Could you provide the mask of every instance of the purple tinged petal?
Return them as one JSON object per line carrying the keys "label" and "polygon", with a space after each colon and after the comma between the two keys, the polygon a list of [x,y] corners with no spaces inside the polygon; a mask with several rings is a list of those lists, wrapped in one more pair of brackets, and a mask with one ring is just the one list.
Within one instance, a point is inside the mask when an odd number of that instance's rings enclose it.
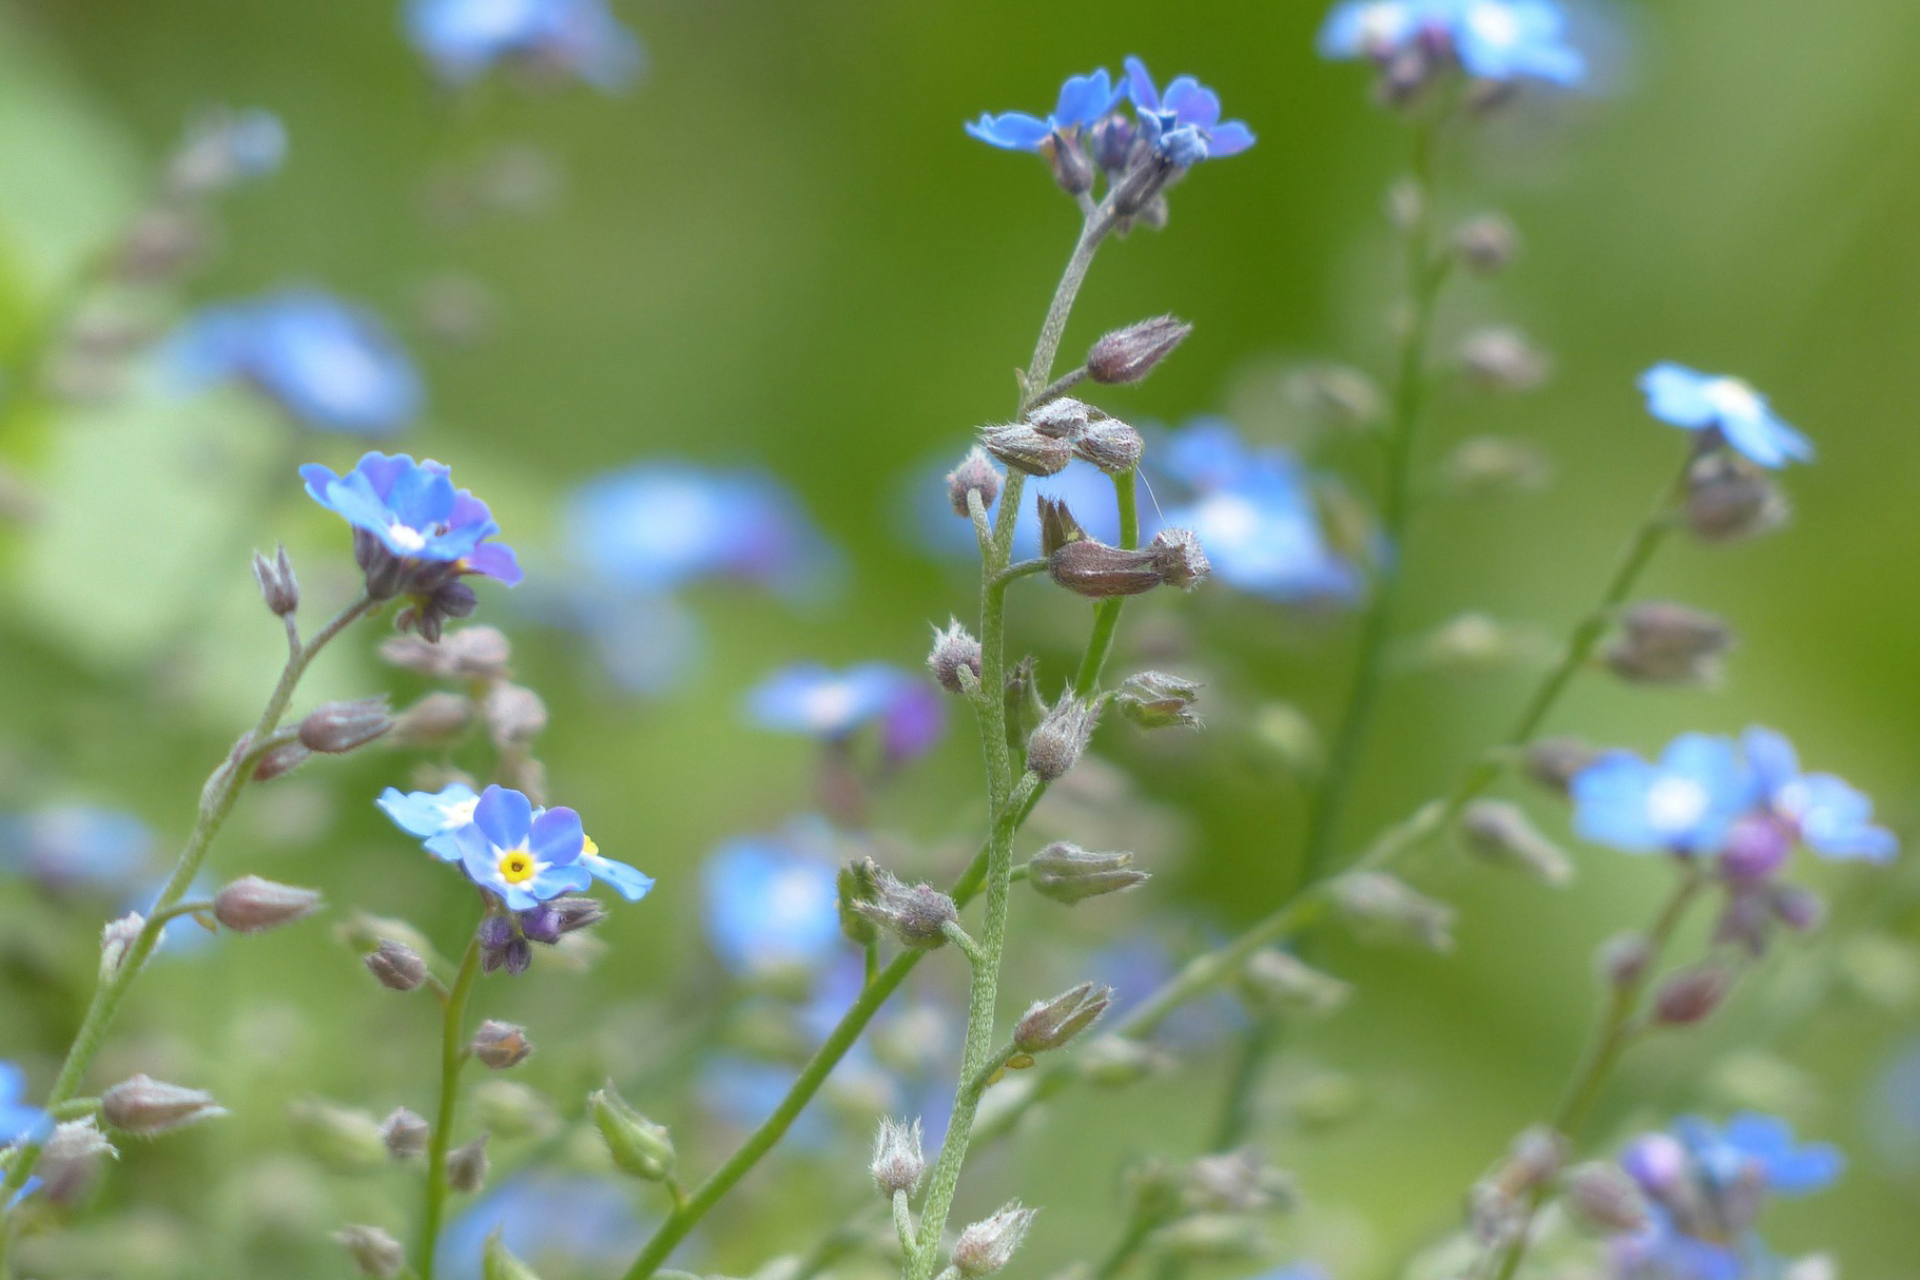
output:
{"label": "purple tinged petal", "polygon": [[1222,158],[1240,153],[1250,148],[1257,139],[1242,121],[1231,121],[1213,128],[1209,140],[1209,158]]}
{"label": "purple tinged petal", "polygon": [[1203,85],[1194,76],[1184,75],[1175,79],[1168,87],[1162,99],[1162,109],[1174,111],[1181,125],[1193,125],[1208,132],[1220,119],[1221,105],[1217,94]]}
{"label": "purple tinged petal", "polygon": [[517,562],[517,558],[511,547],[500,543],[486,543],[477,547],[463,558],[472,572],[493,578],[510,587],[517,585],[523,580],[523,573]]}

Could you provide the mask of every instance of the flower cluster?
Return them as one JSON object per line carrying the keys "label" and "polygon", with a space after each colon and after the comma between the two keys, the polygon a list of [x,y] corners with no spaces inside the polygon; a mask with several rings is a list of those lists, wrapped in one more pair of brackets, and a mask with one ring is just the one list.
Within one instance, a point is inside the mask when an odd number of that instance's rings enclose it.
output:
{"label": "flower cluster", "polygon": [[1577,85],[1586,75],[1585,59],[1566,40],[1566,17],[1555,0],[1347,0],[1331,12],[1319,32],[1318,50],[1329,59],[1365,59],[1380,65],[1397,89],[1415,88],[1436,72],[1455,65],[1475,79],[1505,83],[1530,79],[1559,85]]}

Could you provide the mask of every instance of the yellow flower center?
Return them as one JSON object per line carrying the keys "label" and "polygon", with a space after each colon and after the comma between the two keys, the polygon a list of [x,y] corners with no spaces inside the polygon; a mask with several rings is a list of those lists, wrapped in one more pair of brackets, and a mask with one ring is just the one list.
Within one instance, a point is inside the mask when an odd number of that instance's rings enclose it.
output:
{"label": "yellow flower center", "polygon": [[499,857],[498,870],[502,879],[509,884],[518,885],[532,878],[536,871],[535,860],[525,848],[517,848],[505,852]]}
{"label": "yellow flower center", "polygon": [[599,852],[599,848],[596,842],[590,837],[583,837],[582,856],[597,856]]}

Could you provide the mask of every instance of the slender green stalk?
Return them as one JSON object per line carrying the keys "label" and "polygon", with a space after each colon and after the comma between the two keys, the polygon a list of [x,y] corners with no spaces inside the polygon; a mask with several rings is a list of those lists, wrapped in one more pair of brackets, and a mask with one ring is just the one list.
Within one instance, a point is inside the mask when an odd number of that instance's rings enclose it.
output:
{"label": "slender green stalk", "polygon": [[467,1003],[480,969],[481,949],[477,934],[468,945],[443,1009],[439,1097],[435,1123],[430,1137],[420,1231],[416,1246],[416,1270],[421,1280],[433,1280],[436,1254],[447,1192],[447,1161],[458,1100],[458,1079],[467,1057],[464,1027]]}
{"label": "slender green stalk", "polygon": [[1397,352],[1390,423],[1385,439],[1385,469],[1381,499],[1381,530],[1387,551],[1362,620],[1355,668],[1346,703],[1310,817],[1300,879],[1304,884],[1326,870],[1339,842],[1341,821],[1371,729],[1383,679],[1386,653],[1399,606],[1411,510],[1411,465],[1418,428],[1426,403],[1428,354],[1438,302],[1451,268],[1451,256],[1435,252],[1436,153],[1445,114],[1434,114],[1415,128],[1412,173],[1417,209],[1405,232],[1406,317]]}
{"label": "slender green stalk", "polygon": [[[135,979],[158,944],[170,912],[181,902],[201,869],[210,848],[265,751],[301,679],[314,657],[345,629],[378,607],[376,602],[364,596],[334,617],[303,644],[289,622],[289,657],[254,729],[213,772],[202,789],[197,819],[175,865],[138,934],[111,972],[103,972],[78,1032],[43,1106],[55,1111],[74,1099]],[[21,1148],[0,1185],[0,1205],[10,1204],[32,1174],[43,1148],[31,1143]],[[0,1212],[0,1276],[6,1276],[12,1217]]]}
{"label": "slender green stalk", "polygon": [[1144,1215],[1135,1215],[1121,1237],[1090,1273],[1088,1280],[1113,1280],[1127,1268],[1144,1247],[1156,1224]]}
{"label": "slender green stalk", "polygon": [[[1593,1037],[1548,1124],[1572,1149],[1577,1143],[1610,1076],[1633,1039],[1639,1024],[1638,1012],[1646,990],[1670,941],[1706,881],[1699,867],[1691,861],[1683,861],[1675,885],[1646,934],[1649,956],[1631,980],[1615,984],[1603,1008]],[[1494,1257],[1491,1273],[1495,1280],[1511,1280],[1529,1249],[1532,1224],[1548,1193],[1548,1184],[1538,1184],[1529,1191],[1512,1237]]]}

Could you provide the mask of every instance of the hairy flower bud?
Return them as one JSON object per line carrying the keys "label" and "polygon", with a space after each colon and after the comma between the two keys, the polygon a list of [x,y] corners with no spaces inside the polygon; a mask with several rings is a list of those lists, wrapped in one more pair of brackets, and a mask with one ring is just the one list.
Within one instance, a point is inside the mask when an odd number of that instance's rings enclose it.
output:
{"label": "hairy flower bud", "polygon": [[1157,671],[1147,671],[1127,677],[1112,700],[1125,717],[1143,728],[1200,727],[1202,721],[1192,710],[1203,684]]}
{"label": "hairy flower bud", "polygon": [[967,687],[961,676],[963,670],[970,672],[976,688],[982,671],[983,661],[981,645],[957,619],[952,619],[947,629],[935,628],[933,645],[926,660],[928,668],[942,688],[953,693],[964,693]]}
{"label": "hairy flower bud", "polygon": [[532,690],[521,686],[501,683],[489,690],[482,705],[482,712],[492,741],[497,748],[504,749],[525,746],[545,730],[549,721],[548,712],[543,700]]}
{"label": "hairy flower bud", "polygon": [[145,918],[137,912],[132,912],[111,921],[103,927],[101,940],[100,975],[104,979],[116,974],[145,925]]}
{"label": "hairy flower bud", "polygon": [[1550,361],[1519,332],[1509,328],[1490,328],[1472,332],[1462,341],[1460,356],[1467,373],[1478,383],[1490,390],[1505,392],[1523,392],[1537,388],[1546,381],[1551,371]]}
{"label": "hairy flower bud", "polygon": [[112,1128],[143,1137],[148,1137],[228,1114],[208,1092],[156,1081],[143,1074],[137,1074],[107,1090],[101,1097],[101,1115]]}
{"label": "hairy flower bud", "polygon": [[1047,161],[1057,183],[1068,195],[1079,196],[1089,191],[1093,183],[1093,170],[1092,163],[1076,131],[1064,134],[1056,130],[1040,143],[1039,152]]}
{"label": "hairy flower bud", "polygon": [[426,1149],[430,1135],[430,1129],[427,1120],[402,1105],[390,1113],[380,1126],[380,1132],[389,1157],[395,1160],[406,1160],[421,1155]]}
{"label": "hairy flower bud", "polygon": [[1462,261],[1475,275],[1488,276],[1496,275],[1511,264],[1518,247],[1518,234],[1510,220],[1496,214],[1488,214],[1471,219],[1460,226],[1455,235],[1455,244]]}
{"label": "hairy flower bud", "polygon": [[64,1208],[73,1207],[82,1201],[95,1184],[105,1160],[118,1157],[118,1153],[99,1128],[95,1117],[88,1116],[83,1119],[58,1123],[47,1140],[36,1168],[42,1194],[49,1202]]}
{"label": "hairy flower bud", "polygon": [[213,916],[222,926],[240,933],[262,932],[302,919],[319,908],[322,895],[315,890],[286,885],[250,875],[229,883],[213,899]]}
{"label": "hairy flower bud", "polygon": [[986,451],[1009,466],[1031,475],[1048,476],[1063,470],[1073,458],[1073,445],[1070,439],[1048,436],[1032,425],[1021,423],[987,428],[981,432],[981,439]]}
{"label": "hairy flower bud", "polygon": [[1111,1002],[1113,988],[1084,982],[1049,1000],[1033,1003],[1016,1024],[1012,1036],[1014,1048],[1021,1053],[1036,1054],[1063,1047],[1090,1027],[1104,1014]]}
{"label": "hairy flower bud", "polygon": [[270,749],[256,763],[252,776],[255,781],[264,782],[283,776],[307,761],[313,753],[298,740],[289,740]]}
{"label": "hairy flower bud", "polygon": [[326,703],[308,714],[300,723],[298,733],[300,744],[313,752],[335,754],[350,752],[386,734],[393,726],[386,695],[371,698]]}
{"label": "hairy flower bud", "polygon": [[383,986],[395,991],[413,991],[425,981],[428,971],[424,959],[414,950],[403,943],[389,939],[382,939],[375,950],[364,956],[364,965]]}
{"label": "hairy flower bud", "polygon": [[917,1189],[926,1169],[922,1147],[922,1125],[917,1118],[909,1125],[896,1122],[890,1117],[882,1117],[876,1136],[870,1172],[876,1186],[882,1195],[890,1200],[897,1193],[904,1192],[910,1195]]}
{"label": "hairy flower bud", "polygon": [[1195,535],[1191,531],[1183,529],[1166,529],[1157,534],[1149,544],[1148,550],[1154,553],[1156,569],[1162,581],[1168,585],[1184,591],[1195,589],[1210,575],[1211,566]]}
{"label": "hairy flower bud", "polygon": [[1241,990],[1260,1006],[1272,1012],[1319,1015],[1332,1012],[1346,1003],[1353,991],[1350,984],[1309,966],[1291,954],[1272,948],[1264,948],[1249,958],[1241,973]]}
{"label": "hairy flower bud", "polygon": [[598,900],[591,897],[567,895],[544,904],[557,918],[559,932],[562,936],[597,925],[606,918],[606,907]]}
{"label": "hairy flower bud", "polygon": [[1824,901],[1817,892],[1799,885],[1780,884],[1772,887],[1770,895],[1772,908],[1777,918],[1789,928],[1803,933],[1818,929],[1825,919],[1826,910]]}
{"label": "hairy flower bud", "polygon": [[1285,393],[1291,402],[1315,418],[1338,426],[1357,427],[1376,422],[1383,412],[1383,397],[1377,385],[1360,370],[1340,365],[1314,365],[1295,372],[1286,380]]}
{"label": "hairy flower bud", "polygon": [[1076,699],[1069,690],[1061,697],[1031,734],[1027,746],[1027,768],[1047,782],[1056,781],[1070,771],[1088,745],[1099,718],[1099,703]]}
{"label": "hairy flower bud", "polygon": [[533,1051],[533,1046],[526,1036],[524,1027],[490,1019],[480,1023],[469,1045],[470,1052],[485,1066],[494,1070],[504,1070],[518,1065],[529,1057]]}
{"label": "hairy flower bud", "polygon": [[486,1149],[489,1135],[483,1133],[476,1138],[449,1152],[446,1164],[446,1182],[449,1189],[457,1193],[471,1193],[480,1189],[485,1183],[490,1170],[490,1163]]}
{"label": "hairy flower bud", "polygon": [[1621,617],[1621,634],[1605,652],[1610,669],[1626,680],[1647,683],[1711,683],[1719,676],[1721,657],[1733,646],[1734,636],[1728,625],[1719,617],[1678,604],[1651,602],[1634,605]]}
{"label": "hairy flower bud", "polygon": [[486,1239],[483,1246],[481,1280],[541,1280],[532,1268],[510,1251],[505,1244],[500,1229],[496,1229]]}
{"label": "hairy flower bud", "polygon": [[475,708],[471,700],[463,695],[445,691],[436,691],[426,695],[400,713],[395,719],[393,735],[396,744],[409,747],[432,747],[450,744],[464,736],[474,720]]}
{"label": "hairy flower bud", "polygon": [[875,867],[874,872],[874,896],[871,900],[855,901],[851,908],[888,932],[903,946],[918,950],[937,948],[947,941],[944,925],[958,921],[957,907],[951,897],[926,884],[908,886],[888,871]]}
{"label": "hairy flower bud", "polygon": [[1563,796],[1570,792],[1572,779],[1599,758],[1601,751],[1574,737],[1561,736],[1543,739],[1532,744],[1525,750],[1524,765],[1527,775],[1542,786]]}
{"label": "hairy flower bud", "polygon": [[1154,1232],[1151,1238],[1151,1246],[1156,1252],[1172,1257],[1200,1261],[1243,1261],[1258,1256],[1272,1247],[1258,1221],[1243,1214],[1215,1213],[1198,1213],[1188,1215]]}
{"label": "hairy flower bud", "polygon": [[965,456],[957,467],[946,476],[949,501],[957,515],[966,518],[970,516],[968,493],[978,492],[983,509],[990,508],[998,497],[1003,480],[1003,473],[994,466],[986,451],[975,445]]}
{"label": "hairy flower bud", "polygon": [[1565,1202],[1578,1222],[1594,1230],[1608,1234],[1638,1232],[1646,1226],[1648,1218],[1646,1206],[1638,1187],[1631,1178],[1614,1164],[1603,1162],[1588,1162],[1569,1170],[1562,1183]]}
{"label": "hairy flower bud", "polygon": [[1492,800],[1480,800],[1469,804],[1462,815],[1460,829],[1468,850],[1489,863],[1519,870],[1549,885],[1563,885],[1572,878],[1573,866],[1567,854],[1534,827],[1523,810],[1511,803]]}
{"label": "hairy flower bud", "polygon": [[1113,475],[1125,475],[1136,468],[1144,452],[1144,440],[1135,428],[1116,419],[1108,418],[1091,423],[1074,441],[1074,455]]}
{"label": "hairy flower bud", "polygon": [[532,949],[528,940],[515,926],[513,920],[506,916],[490,915],[477,927],[475,936],[481,947],[482,973],[491,973],[503,967],[512,977],[524,973],[531,965]]}
{"label": "hairy flower bud", "polygon": [[1451,906],[1418,893],[1393,876],[1372,872],[1353,872],[1340,876],[1333,884],[1333,903],[1362,933],[1385,940],[1406,942],[1439,952],[1452,950],[1455,913]]}
{"label": "hairy flower bud", "polygon": [[676,1162],[676,1152],[667,1128],[647,1119],[630,1106],[610,1083],[588,1096],[589,1111],[616,1166],[630,1175],[648,1181],[662,1181],[671,1175]]}
{"label": "hairy flower bud", "polygon": [[974,1280],[994,1273],[1006,1266],[1020,1245],[1038,1211],[1025,1208],[1016,1201],[1008,1204],[988,1218],[970,1225],[962,1231],[952,1250],[951,1264],[967,1280]]}
{"label": "hairy flower bud", "polygon": [[405,1260],[403,1246],[387,1232],[377,1227],[366,1225],[349,1225],[335,1233],[334,1239],[348,1254],[361,1275],[379,1280],[388,1280],[399,1275]]}
{"label": "hairy flower bud", "polygon": [[1731,970],[1716,964],[1705,964],[1676,974],[1662,985],[1654,998],[1653,1019],[1656,1024],[1669,1026],[1690,1025],[1704,1020],[1718,1009],[1732,989],[1735,975]]}
{"label": "hairy flower bud", "polygon": [[1076,442],[1096,421],[1106,418],[1101,411],[1073,397],[1059,396],[1036,405],[1025,412],[1025,422],[1048,439]]}
{"label": "hairy flower bud", "polygon": [[1068,842],[1054,842],[1033,856],[1028,865],[1028,880],[1035,891],[1046,898],[1069,906],[1088,898],[1131,889],[1148,881],[1150,873],[1132,867],[1133,855],[1128,852],[1090,852]]}
{"label": "hairy flower bud", "polygon": [[1090,349],[1086,362],[1088,376],[1097,384],[1132,384],[1143,380],[1192,333],[1194,326],[1171,315],[1161,315],[1105,334]]}
{"label": "hairy flower bud", "polygon": [[1058,543],[1050,550],[1043,535],[1043,550],[1047,556],[1049,573],[1056,584],[1085,597],[1097,600],[1140,594],[1158,587],[1165,581],[1157,550],[1119,548],[1079,535]]}
{"label": "hairy flower bud", "polygon": [[1761,535],[1784,525],[1791,513],[1785,497],[1767,473],[1743,459],[1719,451],[1697,457],[1688,470],[1685,509],[1688,525],[1697,537],[1706,542],[1731,542]]}
{"label": "hairy flower bud", "polygon": [[269,609],[277,616],[285,617],[295,612],[300,604],[300,590],[284,545],[279,545],[273,560],[269,561],[263,554],[256,551],[253,560],[253,571],[263,599]]}

